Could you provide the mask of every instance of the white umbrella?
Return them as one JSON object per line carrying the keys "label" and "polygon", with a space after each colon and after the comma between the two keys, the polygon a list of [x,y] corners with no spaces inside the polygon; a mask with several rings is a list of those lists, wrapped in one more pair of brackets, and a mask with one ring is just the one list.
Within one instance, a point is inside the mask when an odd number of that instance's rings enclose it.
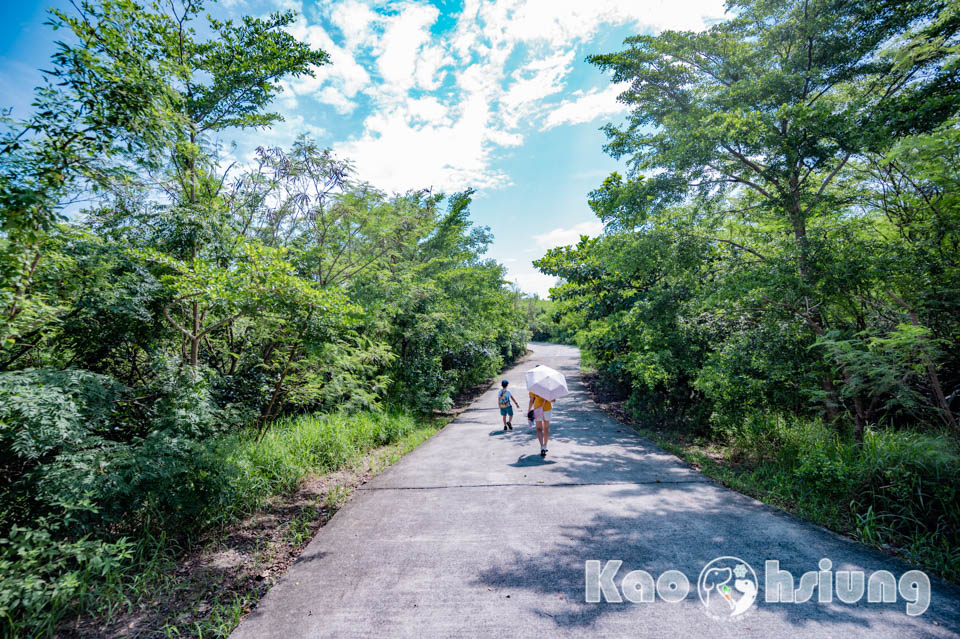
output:
{"label": "white umbrella", "polygon": [[559,372],[549,367],[539,365],[536,367],[526,372],[526,380],[527,390],[552,402],[558,398],[567,395],[569,392],[564,376]]}

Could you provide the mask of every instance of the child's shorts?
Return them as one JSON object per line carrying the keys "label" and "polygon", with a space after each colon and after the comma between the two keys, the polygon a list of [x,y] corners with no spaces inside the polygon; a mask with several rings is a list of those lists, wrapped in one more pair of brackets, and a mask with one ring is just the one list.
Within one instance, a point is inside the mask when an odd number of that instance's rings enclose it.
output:
{"label": "child's shorts", "polygon": [[503,416],[511,416],[511,418],[514,414],[512,407],[508,405],[507,407],[501,407],[500,410],[500,414]]}

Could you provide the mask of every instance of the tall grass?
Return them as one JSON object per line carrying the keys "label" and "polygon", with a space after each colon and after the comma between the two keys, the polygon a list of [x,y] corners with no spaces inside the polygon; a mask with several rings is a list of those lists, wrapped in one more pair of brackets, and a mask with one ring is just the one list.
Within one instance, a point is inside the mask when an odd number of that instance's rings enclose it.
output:
{"label": "tall grass", "polygon": [[392,443],[421,427],[416,418],[407,412],[364,412],[298,416],[275,423],[258,443],[254,431],[222,439],[218,447],[219,453],[234,470],[232,481],[233,508],[243,511],[258,507],[263,499],[295,490],[304,477],[311,474],[321,474],[341,468],[364,453],[374,448]]}
{"label": "tall grass", "polygon": [[851,536],[864,543],[897,554],[911,562],[951,580],[960,582],[960,455],[955,441],[943,435],[882,428],[868,430],[860,446],[833,427],[816,420],[755,413],[707,447],[655,433],[646,433],[682,457],[700,464],[703,471],[736,489],[789,510],[802,517]]}

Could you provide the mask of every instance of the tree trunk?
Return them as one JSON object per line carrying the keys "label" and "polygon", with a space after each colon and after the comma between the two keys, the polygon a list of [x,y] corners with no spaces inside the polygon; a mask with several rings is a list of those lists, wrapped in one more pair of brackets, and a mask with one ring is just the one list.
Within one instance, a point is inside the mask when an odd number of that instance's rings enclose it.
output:
{"label": "tree trunk", "polygon": [[835,386],[829,376],[825,376],[821,378],[821,388],[828,395],[824,402],[824,408],[827,418],[830,423],[835,424],[840,416],[839,409],[839,400],[837,395]]}
{"label": "tree trunk", "polygon": [[198,359],[200,336],[199,305],[195,300],[192,304],[193,326],[193,333],[191,340],[190,363],[191,367],[196,367],[198,364]]}

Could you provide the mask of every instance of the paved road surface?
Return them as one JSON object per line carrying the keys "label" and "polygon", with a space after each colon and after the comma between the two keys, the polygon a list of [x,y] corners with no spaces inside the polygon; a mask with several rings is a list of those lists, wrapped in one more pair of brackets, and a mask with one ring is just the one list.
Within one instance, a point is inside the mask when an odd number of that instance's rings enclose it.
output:
{"label": "paved road surface", "polygon": [[[370,483],[322,529],[293,566],[232,635],[234,639],[291,639],[321,637],[490,637],[760,637],[960,637],[960,589],[933,579],[931,607],[921,616],[908,617],[902,595],[893,604],[843,603],[765,604],[763,562],[774,558],[799,581],[804,572],[816,570],[820,558],[831,558],[834,570],[890,571],[897,579],[910,567],[718,485],[608,417],[590,399],[579,379],[576,348],[534,343],[532,356],[505,374],[525,409],[523,371],[540,362],[566,374],[573,394],[556,403],[549,457],[541,461],[535,435],[518,413],[513,432],[501,431],[495,385],[441,432]],[[689,576],[690,593],[678,603],[586,603],[584,560],[623,560],[614,585],[630,570],[643,569],[656,578],[670,568]],[[726,554],[741,558],[755,568],[761,592],[756,606],[736,619],[719,621],[707,615],[697,593],[697,578],[707,561]]]}

